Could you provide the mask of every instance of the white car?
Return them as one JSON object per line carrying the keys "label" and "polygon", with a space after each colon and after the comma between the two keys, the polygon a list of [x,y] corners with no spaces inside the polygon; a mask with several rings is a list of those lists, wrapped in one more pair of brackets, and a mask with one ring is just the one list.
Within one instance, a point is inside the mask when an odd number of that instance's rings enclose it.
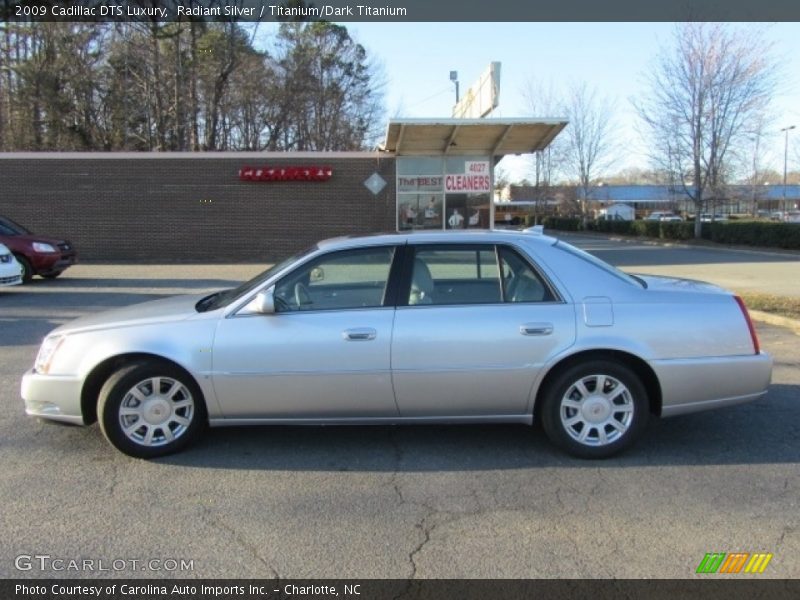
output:
{"label": "white car", "polygon": [[719,222],[728,221],[727,216],[718,214],[710,215],[712,214],[702,213],[700,217],[701,222]]}
{"label": "white car", "polygon": [[651,221],[671,222],[674,221],[682,221],[682,218],[680,216],[670,212],[660,212],[656,211],[650,213],[644,220]]}
{"label": "white car", "polygon": [[4,245],[0,243],[0,287],[7,286],[22,284],[22,267],[8,248]]}

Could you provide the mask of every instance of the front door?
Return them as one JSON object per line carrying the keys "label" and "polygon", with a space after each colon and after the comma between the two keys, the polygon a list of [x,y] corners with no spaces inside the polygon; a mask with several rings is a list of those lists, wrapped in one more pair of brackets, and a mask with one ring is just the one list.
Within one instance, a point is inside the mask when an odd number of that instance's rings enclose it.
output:
{"label": "front door", "polygon": [[398,416],[390,376],[390,345],[395,308],[385,298],[395,247],[383,246],[328,253],[305,263],[277,282],[275,290],[276,313],[238,315],[221,321],[214,341],[213,372],[215,390],[226,418],[259,418],[324,419]]}

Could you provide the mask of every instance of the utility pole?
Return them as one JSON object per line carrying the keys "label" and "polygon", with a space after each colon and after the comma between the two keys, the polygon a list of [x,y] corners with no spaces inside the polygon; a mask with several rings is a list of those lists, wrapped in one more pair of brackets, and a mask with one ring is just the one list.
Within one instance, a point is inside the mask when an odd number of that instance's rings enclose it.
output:
{"label": "utility pole", "polygon": [[450,80],[455,83],[456,104],[458,104],[459,100],[459,89],[458,72],[456,71],[450,71]]}
{"label": "utility pole", "polygon": [[782,213],[782,220],[785,218],[787,209],[786,206],[787,171],[788,155],[788,139],[789,131],[795,129],[795,124],[781,129],[780,131],[785,133],[785,142],[784,161],[783,184],[782,205],[781,209]]}

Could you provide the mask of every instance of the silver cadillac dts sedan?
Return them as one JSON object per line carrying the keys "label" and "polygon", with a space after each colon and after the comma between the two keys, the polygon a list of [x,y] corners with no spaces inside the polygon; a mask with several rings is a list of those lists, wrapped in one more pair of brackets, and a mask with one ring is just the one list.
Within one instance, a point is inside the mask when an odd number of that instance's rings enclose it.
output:
{"label": "silver cadillac dts sedan", "polygon": [[393,234],[327,240],[275,266],[237,288],[208,295],[172,297],[85,317],[54,330],[42,343],[34,367],[22,379],[22,395],[28,415],[81,425],[97,422],[110,443],[130,456],[149,458],[175,452],[195,440],[207,425],[290,424],[540,423],[550,439],[569,453],[586,458],[606,457],[626,448],[642,433],[650,415],[669,416],[742,403],[764,397],[770,382],[772,361],[762,350],[742,299],[710,284],[662,277],[628,275],[570,245],[539,232],[477,231]]}

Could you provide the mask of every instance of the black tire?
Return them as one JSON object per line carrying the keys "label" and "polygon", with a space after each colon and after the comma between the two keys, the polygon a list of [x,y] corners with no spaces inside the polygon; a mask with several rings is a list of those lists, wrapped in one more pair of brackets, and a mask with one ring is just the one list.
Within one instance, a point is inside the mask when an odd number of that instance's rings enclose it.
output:
{"label": "black tire", "polygon": [[43,278],[50,279],[54,279],[60,276],[63,272],[64,271],[51,271],[53,272],[41,273],[40,274]]}
{"label": "black tire", "polygon": [[[643,432],[649,416],[649,402],[646,390],[637,374],[625,365],[615,361],[603,359],[587,361],[568,368],[555,377],[544,392],[540,414],[542,425],[549,439],[556,445],[574,456],[593,459],[609,457],[629,447]],[[598,385],[603,384],[602,393],[598,393]]]}
{"label": "black tire", "polygon": [[32,279],[35,274],[31,264],[28,259],[21,255],[15,253],[15,257],[22,267],[22,279],[23,283],[29,283]]}
{"label": "black tire", "polygon": [[[166,362],[148,361],[132,363],[122,367],[112,374],[102,387],[99,395],[97,411],[99,424],[104,435],[113,446],[129,456],[148,459],[167,455],[181,450],[195,441],[207,427],[207,412],[202,393],[195,381],[182,370]],[[177,404],[185,404],[187,400],[191,401],[190,405],[175,409]],[[138,400],[132,393],[134,389],[145,401]],[[128,434],[123,428],[123,421],[129,424]],[[130,414],[120,415],[123,408]],[[153,383],[154,378],[159,378],[158,383]],[[140,423],[140,428],[135,428],[136,423]],[[146,441],[149,433],[151,442]],[[139,414],[131,414],[139,410]],[[175,390],[174,394],[166,395]]]}

